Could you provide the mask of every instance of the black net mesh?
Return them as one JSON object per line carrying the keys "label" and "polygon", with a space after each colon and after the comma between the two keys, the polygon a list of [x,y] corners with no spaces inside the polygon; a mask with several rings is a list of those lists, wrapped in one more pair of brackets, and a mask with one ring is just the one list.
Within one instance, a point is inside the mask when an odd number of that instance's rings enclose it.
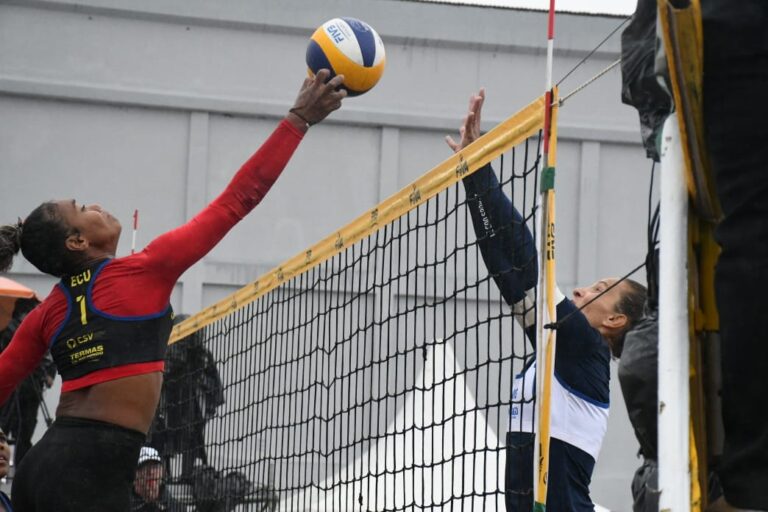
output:
{"label": "black net mesh", "polygon": [[[171,489],[199,510],[316,510],[331,511],[468,510],[504,510],[506,440],[511,383],[533,351],[483,264],[468,212],[463,187],[457,183],[326,261],[170,347],[163,396],[151,440],[167,461]],[[534,232],[539,136],[529,139],[493,163],[505,193],[512,199]]]}

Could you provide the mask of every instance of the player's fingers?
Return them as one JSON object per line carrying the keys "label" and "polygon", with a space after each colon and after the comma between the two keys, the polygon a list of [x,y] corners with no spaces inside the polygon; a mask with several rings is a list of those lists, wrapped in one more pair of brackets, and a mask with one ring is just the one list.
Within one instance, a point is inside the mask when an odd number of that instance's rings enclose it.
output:
{"label": "player's fingers", "polygon": [[475,111],[477,114],[478,123],[479,123],[480,115],[484,103],[485,97],[485,89],[481,88],[477,96],[479,98],[477,102],[477,108]]}
{"label": "player's fingers", "polygon": [[334,76],[327,84],[328,87],[335,90],[336,89],[341,85],[343,84],[344,80],[344,75],[339,74],[339,75]]}
{"label": "player's fingers", "polygon": [[473,126],[475,118],[475,113],[472,111],[470,111],[465,118],[463,129],[471,133],[472,131]]}
{"label": "player's fingers", "polygon": [[468,111],[472,111],[473,110],[473,106],[475,99],[475,95],[473,94],[474,95],[470,95],[469,100]]}
{"label": "player's fingers", "polygon": [[330,71],[324,68],[319,70],[318,71],[315,76],[315,83],[321,83],[319,84],[325,83],[330,75]]}

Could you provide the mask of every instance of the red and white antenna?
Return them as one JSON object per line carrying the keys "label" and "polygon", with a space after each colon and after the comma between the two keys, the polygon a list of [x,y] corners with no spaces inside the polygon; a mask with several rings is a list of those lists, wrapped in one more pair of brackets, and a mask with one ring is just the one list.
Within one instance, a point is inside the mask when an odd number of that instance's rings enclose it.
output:
{"label": "red and white antenna", "polygon": [[544,155],[548,154],[549,150],[549,145],[551,122],[551,112],[553,89],[553,60],[554,38],[555,1],[556,0],[550,0],[548,19],[547,52],[546,74],[545,85],[545,105],[544,138]]}
{"label": "red and white antenna", "polygon": [[133,220],[132,242],[131,247],[131,254],[135,253],[137,235],[138,225],[138,209],[134,209]]}
{"label": "red and white antenna", "polygon": [[555,202],[554,180],[555,174],[556,137],[552,141],[553,105],[554,93],[552,80],[554,37],[555,0],[550,0],[548,23],[547,59],[546,69],[543,138],[543,153],[541,161],[540,192],[536,213],[538,230],[536,236],[541,261],[537,301],[536,384],[536,404],[535,415],[538,428],[534,449],[533,474],[534,512],[545,512],[549,477],[549,470],[551,411],[551,395],[556,345],[556,332],[554,328],[545,334],[544,326],[556,321],[556,313],[554,299],[556,283],[555,276],[555,234],[554,230]]}

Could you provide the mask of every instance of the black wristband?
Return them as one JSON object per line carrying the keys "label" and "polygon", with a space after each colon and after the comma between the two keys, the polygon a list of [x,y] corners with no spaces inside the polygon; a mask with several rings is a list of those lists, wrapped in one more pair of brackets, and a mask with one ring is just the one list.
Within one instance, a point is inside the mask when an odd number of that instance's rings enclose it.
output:
{"label": "black wristband", "polygon": [[290,113],[292,113],[298,117],[303,121],[306,123],[307,127],[311,127],[314,123],[311,122],[298,112],[298,107],[294,107],[289,110]]}

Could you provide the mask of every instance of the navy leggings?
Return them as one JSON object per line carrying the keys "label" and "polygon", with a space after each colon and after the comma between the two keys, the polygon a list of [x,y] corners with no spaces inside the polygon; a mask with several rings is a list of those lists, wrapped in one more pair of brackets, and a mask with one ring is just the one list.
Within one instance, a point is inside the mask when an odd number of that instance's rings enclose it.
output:
{"label": "navy leggings", "polygon": [[14,512],[128,512],[130,503],[130,495],[140,449],[145,440],[143,433],[108,423],[80,418],[63,417],[57,419],[41,440],[26,455],[17,470],[13,483],[11,496]]}

